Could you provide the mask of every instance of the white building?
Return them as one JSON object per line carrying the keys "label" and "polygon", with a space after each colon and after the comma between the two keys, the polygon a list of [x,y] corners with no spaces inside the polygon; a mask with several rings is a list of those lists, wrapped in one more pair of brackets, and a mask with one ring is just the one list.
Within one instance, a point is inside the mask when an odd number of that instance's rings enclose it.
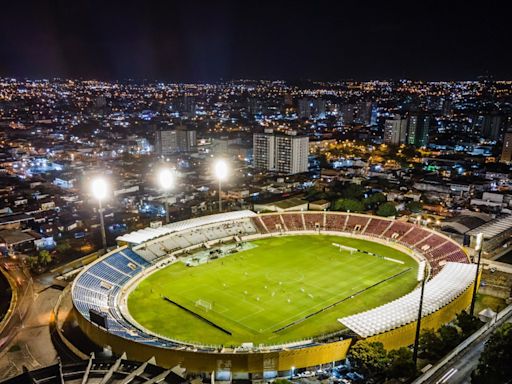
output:
{"label": "white building", "polygon": [[195,149],[197,145],[197,138],[195,130],[190,130],[180,127],[173,130],[162,130],[156,132],[156,148],[157,153],[164,156],[185,152],[189,152]]}
{"label": "white building", "polygon": [[406,142],[407,130],[407,119],[401,119],[400,115],[396,115],[391,119],[386,119],[384,127],[384,143],[398,145]]}
{"label": "white building", "polygon": [[255,168],[286,174],[294,174],[308,172],[308,160],[309,138],[305,136],[297,136],[296,131],[291,131],[287,134],[275,133],[271,129],[267,129],[264,133],[255,133],[253,136],[253,152]]}

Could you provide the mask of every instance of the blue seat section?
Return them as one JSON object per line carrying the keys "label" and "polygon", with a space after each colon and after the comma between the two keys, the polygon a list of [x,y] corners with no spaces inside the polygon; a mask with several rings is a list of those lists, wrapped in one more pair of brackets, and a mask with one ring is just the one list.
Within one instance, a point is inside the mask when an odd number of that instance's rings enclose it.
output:
{"label": "blue seat section", "polygon": [[106,313],[109,332],[121,337],[156,346],[176,346],[172,342],[149,335],[128,323],[116,309],[116,300],[123,286],[130,278],[135,276],[151,264],[136,253],[130,249],[126,248],[111,255],[93,265],[75,281],[72,295],[75,306],[82,315],[89,319],[89,310],[92,309]]}
{"label": "blue seat section", "polygon": [[118,285],[126,282],[130,277],[130,276],[124,274],[108,266],[108,264],[104,262],[101,262],[96,264],[89,268],[87,272],[96,276],[102,279],[107,282]]}
{"label": "blue seat section", "polygon": [[[124,256],[120,253],[116,253],[105,260],[104,262],[122,272],[131,276],[133,276],[142,270],[142,268]],[[135,268],[133,270],[129,265]]]}
{"label": "blue seat section", "polygon": [[134,261],[136,263],[144,267],[151,265],[151,263],[150,263],[132,250],[128,248],[126,248],[119,252],[120,253],[126,256],[130,259]]}

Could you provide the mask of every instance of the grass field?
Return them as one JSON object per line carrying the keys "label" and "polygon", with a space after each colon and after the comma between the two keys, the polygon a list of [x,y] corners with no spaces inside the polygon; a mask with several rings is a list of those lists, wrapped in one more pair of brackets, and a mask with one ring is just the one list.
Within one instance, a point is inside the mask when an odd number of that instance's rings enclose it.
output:
{"label": "grass field", "polygon": [[[318,235],[269,238],[253,241],[253,248],[194,267],[187,267],[184,263],[178,262],[147,277],[133,290],[128,299],[129,312],[139,324],[159,334],[184,341],[230,346],[248,342],[268,344],[282,343],[330,333],[343,328],[336,318],[366,310],[404,295],[415,287],[417,263],[407,255],[394,249],[377,243],[346,237]],[[331,244],[336,243],[361,250],[403,261],[404,265],[360,252],[341,251]],[[178,306],[164,300],[163,295],[232,333],[228,335]],[[301,321],[304,317],[339,301],[342,303]],[[209,311],[196,305],[197,299],[211,303],[212,307]],[[352,298],[355,293],[366,290]],[[295,325],[285,327],[297,321]]]}

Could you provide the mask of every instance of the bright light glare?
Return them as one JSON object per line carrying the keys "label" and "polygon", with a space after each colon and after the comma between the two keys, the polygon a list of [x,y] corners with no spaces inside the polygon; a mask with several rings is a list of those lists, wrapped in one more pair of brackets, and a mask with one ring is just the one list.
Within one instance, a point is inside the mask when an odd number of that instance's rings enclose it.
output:
{"label": "bright light glare", "polygon": [[478,233],[476,239],[476,243],[475,250],[479,251],[481,248],[483,240],[483,233]]}
{"label": "bright light glare", "polygon": [[417,281],[421,281],[424,279],[425,275],[425,268],[426,264],[425,261],[421,261],[419,264],[418,270]]}
{"label": "bright light glare", "polygon": [[160,187],[164,190],[169,190],[173,188],[175,184],[175,179],[174,174],[172,170],[168,168],[164,168],[159,171],[158,176],[158,180]]}
{"label": "bright light glare", "polygon": [[215,163],[214,168],[214,172],[217,179],[221,180],[221,181],[226,179],[228,175],[228,165],[226,161],[222,159],[218,159]]}
{"label": "bright light glare", "polygon": [[93,179],[91,186],[92,193],[95,198],[99,200],[101,200],[107,197],[108,190],[108,186],[106,180],[100,177]]}

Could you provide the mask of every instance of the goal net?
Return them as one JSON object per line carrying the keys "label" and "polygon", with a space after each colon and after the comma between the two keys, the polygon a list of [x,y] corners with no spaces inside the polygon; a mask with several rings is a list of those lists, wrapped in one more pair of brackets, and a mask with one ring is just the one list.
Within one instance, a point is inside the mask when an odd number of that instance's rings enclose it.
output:
{"label": "goal net", "polygon": [[200,299],[195,302],[195,305],[204,309],[207,311],[212,309],[212,303],[202,299]]}

